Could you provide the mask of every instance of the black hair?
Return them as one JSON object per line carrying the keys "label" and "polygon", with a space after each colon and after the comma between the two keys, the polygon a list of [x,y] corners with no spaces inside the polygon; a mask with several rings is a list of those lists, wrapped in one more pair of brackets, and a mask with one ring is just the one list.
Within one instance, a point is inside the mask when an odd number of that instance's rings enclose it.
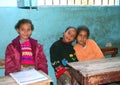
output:
{"label": "black hair", "polygon": [[20,20],[16,23],[15,28],[16,30],[19,29],[22,24],[27,23],[31,24],[31,28],[33,32],[34,28],[34,27],[31,20],[27,19],[22,19]]}
{"label": "black hair", "polygon": [[87,39],[89,37],[90,33],[90,32],[87,26],[83,25],[82,25],[78,27],[77,30],[77,37],[81,31],[83,31],[87,32]]}
{"label": "black hair", "polygon": [[77,31],[75,27],[71,26],[70,26],[66,28],[65,32],[70,29],[72,28],[73,29]]}
{"label": "black hair", "polygon": [[[77,29],[75,28],[76,27],[70,26],[66,28],[65,32],[72,28],[73,29],[76,31],[77,34]],[[75,40],[77,36],[77,35],[76,33]]]}

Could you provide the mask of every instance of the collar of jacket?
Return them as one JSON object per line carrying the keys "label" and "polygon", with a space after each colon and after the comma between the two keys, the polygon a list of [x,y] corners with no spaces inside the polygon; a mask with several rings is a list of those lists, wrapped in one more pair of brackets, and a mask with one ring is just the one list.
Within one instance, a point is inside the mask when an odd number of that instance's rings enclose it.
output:
{"label": "collar of jacket", "polygon": [[[13,40],[12,41],[12,45],[17,49],[20,54],[21,52],[21,56],[22,56],[20,44],[19,39],[20,41],[20,37],[19,36],[17,37]],[[33,54],[33,56],[35,56],[36,50],[36,46],[38,45],[37,40],[30,38],[29,39],[30,41]]]}

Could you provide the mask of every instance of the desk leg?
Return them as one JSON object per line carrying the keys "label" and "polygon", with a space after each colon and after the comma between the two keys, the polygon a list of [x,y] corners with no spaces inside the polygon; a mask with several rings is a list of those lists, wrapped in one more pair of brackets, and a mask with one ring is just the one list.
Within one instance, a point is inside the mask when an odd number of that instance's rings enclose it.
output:
{"label": "desk leg", "polygon": [[70,68],[70,73],[71,77],[72,77],[78,82],[76,83],[80,83],[78,84],[81,85],[82,84],[83,85],[83,78],[82,75],[80,75],[79,71],[76,70],[72,68]]}

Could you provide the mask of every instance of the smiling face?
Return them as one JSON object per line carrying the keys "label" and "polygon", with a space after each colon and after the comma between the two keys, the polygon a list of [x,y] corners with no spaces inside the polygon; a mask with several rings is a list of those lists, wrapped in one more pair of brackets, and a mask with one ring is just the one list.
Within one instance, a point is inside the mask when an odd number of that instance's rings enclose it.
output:
{"label": "smiling face", "polygon": [[31,25],[30,23],[23,23],[25,24],[21,24],[19,28],[17,28],[17,32],[19,33],[20,39],[24,41],[29,40],[27,39],[31,36],[32,32]]}
{"label": "smiling face", "polygon": [[86,44],[86,40],[88,39],[88,34],[85,30],[81,30],[78,35],[77,38],[77,43],[83,46],[83,48]]}
{"label": "smiling face", "polygon": [[64,32],[63,41],[67,43],[69,43],[73,42],[75,38],[77,33],[75,29],[73,28],[72,28],[68,29],[68,30]]}

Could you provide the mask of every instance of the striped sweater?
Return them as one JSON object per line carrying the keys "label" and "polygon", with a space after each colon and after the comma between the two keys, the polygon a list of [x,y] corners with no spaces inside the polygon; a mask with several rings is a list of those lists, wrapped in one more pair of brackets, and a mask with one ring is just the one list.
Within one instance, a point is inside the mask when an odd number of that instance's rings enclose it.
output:
{"label": "striped sweater", "polygon": [[29,40],[22,42],[21,40],[20,42],[22,54],[22,59],[21,64],[25,64],[32,65],[34,64],[34,61],[32,52],[31,45]]}

